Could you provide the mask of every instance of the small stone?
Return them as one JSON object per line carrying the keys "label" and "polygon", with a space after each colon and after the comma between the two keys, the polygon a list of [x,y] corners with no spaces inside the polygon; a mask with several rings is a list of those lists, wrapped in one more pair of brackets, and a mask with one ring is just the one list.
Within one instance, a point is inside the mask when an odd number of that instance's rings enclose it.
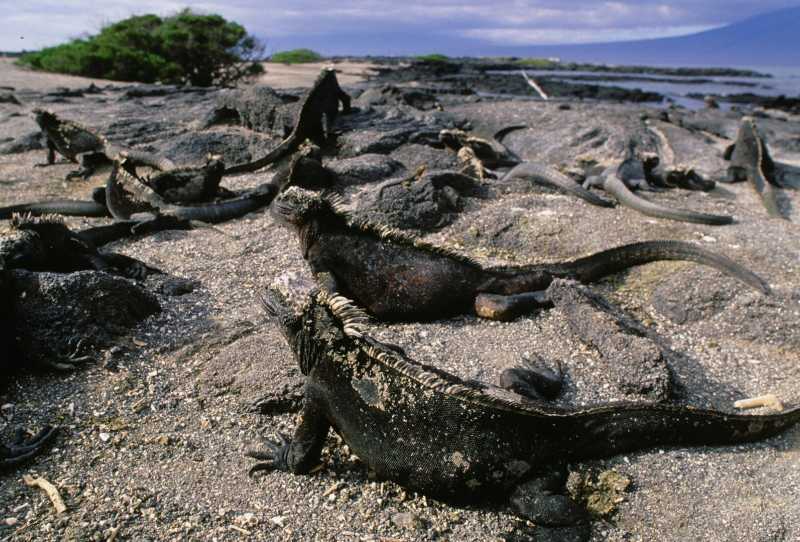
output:
{"label": "small stone", "polygon": [[270,519],[270,522],[279,527],[282,528],[285,526],[285,522],[286,518],[283,516],[275,516]]}
{"label": "small stone", "polygon": [[156,440],[157,443],[163,446],[166,446],[170,444],[170,437],[167,435],[160,435]]}
{"label": "small stone", "polygon": [[18,519],[14,517],[9,517],[2,520],[5,525],[10,527],[15,525],[18,523]]}
{"label": "small stone", "polygon": [[393,515],[391,519],[392,523],[401,528],[409,530],[418,530],[424,527],[422,520],[414,514],[409,512],[404,512]]}
{"label": "small stone", "polygon": [[105,432],[101,432],[99,435],[100,440],[103,442],[107,442],[110,440],[111,436],[110,434]]}

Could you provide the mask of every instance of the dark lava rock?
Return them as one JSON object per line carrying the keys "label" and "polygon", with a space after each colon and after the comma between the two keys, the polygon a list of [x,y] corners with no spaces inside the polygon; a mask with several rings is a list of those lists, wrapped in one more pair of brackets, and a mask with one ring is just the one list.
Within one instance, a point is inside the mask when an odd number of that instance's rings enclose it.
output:
{"label": "dark lava rock", "polygon": [[357,212],[364,215],[372,221],[402,229],[414,229],[426,231],[436,230],[450,224],[464,207],[463,196],[476,196],[482,194],[479,182],[474,178],[451,171],[439,171],[425,174],[419,179],[406,180],[402,178],[389,179],[377,185],[371,190],[369,199],[360,205]]}
{"label": "dark lava rock", "polygon": [[18,105],[22,105],[21,103],[13,93],[9,92],[0,92],[0,103],[8,103]]}
{"label": "dark lava rock", "polygon": [[278,141],[268,137],[251,134],[246,135],[235,132],[203,131],[182,134],[169,139],[159,146],[159,152],[179,164],[203,163],[208,154],[220,155],[225,165],[230,165],[248,162],[256,157],[265,154],[272,148],[277,145]]}
{"label": "dark lava rock", "polygon": [[640,395],[654,401],[663,401],[669,398],[672,386],[671,377],[664,350],[655,342],[646,328],[639,322],[584,285],[573,281],[559,279],[554,281],[547,290],[548,297],[565,316],[570,330],[579,340],[597,352],[605,363],[608,371],[617,382],[618,387],[623,393]]}
{"label": "dark lava rock", "polygon": [[122,98],[125,99],[155,97],[159,97],[185,93],[205,93],[213,90],[212,88],[185,86],[181,87],[173,85],[141,84],[129,87],[124,92]]}
{"label": "dark lava rock", "polygon": [[99,349],[110,345],[116,337],[129,333],[133,327],[150,315],[160,312],[160,306],[156,297],[134,281],[102,272],[84,271],[66,274],[43,273],[16,270],[11,273],[15,293],[16,329],[21,350],[33,361],[54,361],[71,353],[77,339],[82,339],[90,348]]}
{"label": "dark lava rock", "polygon": [[415,170],[419,167],[424,165],[430,169],[453,169],[460,166],[456,153],[448,149],[438,148],[417,143],[407,143],[399,147],[391,152],[390,156],[400,162],[409,170]]}
{"label": "dark lava rock", "polygon": [[289,135],[293,129],[300,106],[299,97],[294,95],[277,92],[269,86],[257,85],[245,89],[224,94],[219,97],[217,107],[205,120],[206,124],[234,122],[250,129],[260,132],[271,133],[283,138]]}
{"label": "dark lava rock", "polygon": [[0,155],[20,153],[35,150],[45,149],[42,136],[41,131],[34,131],[19,137],[1,145],[0,146]]}
{"label": "dark lava rock", "polygon": [[389,178],[405,170],[403,164],[388,156],[381,154],[368,153],[353,157],[327,161],[324,166],[337,176],[337,184],[348,186],[381,181]]}
{"label": "dark lava rock", "polygon": [[168,140],[180,133],[184,130],[175,123],[161,120],[153,120],[149,118],[127,118],[114,121],[103,130],[103,135],[113,142],[120,143],[131,147],[163,140]]}
{"label": "dark lava rock", "polygon": [[379,105],[404,105],[423,110],[435,109],[439,106],[436,96],[429,92],[423,90],[403,88],[392,85],[386,85],[381,87],[373,87],[366,90],[355,100],[355,104],[361,107],[369,107]]}
{"label": "dark lava rock", "polygon": [[174,277],[169,277],[163,281],[159,288],[162,294],[174,297],[192,293],[199,284],[197,281]]}
{"label": "dark lava rock", "polygon": [[739,288],[730,280],[711,281],[702,280],[705,269],[691,269],[681,273],[668,275],[655,289],[652,294],[651,303],[656,310],[674,323],[679,324],[686,324],[708,319],[721,312],[730,304]]}

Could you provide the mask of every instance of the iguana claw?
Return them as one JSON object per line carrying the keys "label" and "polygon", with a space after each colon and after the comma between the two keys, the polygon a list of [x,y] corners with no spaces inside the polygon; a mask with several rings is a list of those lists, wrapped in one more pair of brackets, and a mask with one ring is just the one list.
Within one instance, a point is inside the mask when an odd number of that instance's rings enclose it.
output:
{"label": "iguana claw", "polygon": [[252,477],[255,473],[260,471],[283,470],[288,470],[287,456],[291,441],[283,435],[279,434],[277,436],[278,441],[265,440],[264,445],[264,449],[256,450],[248,450],[245,455],[264,462],[253,465],[248,472],[248,476]]}

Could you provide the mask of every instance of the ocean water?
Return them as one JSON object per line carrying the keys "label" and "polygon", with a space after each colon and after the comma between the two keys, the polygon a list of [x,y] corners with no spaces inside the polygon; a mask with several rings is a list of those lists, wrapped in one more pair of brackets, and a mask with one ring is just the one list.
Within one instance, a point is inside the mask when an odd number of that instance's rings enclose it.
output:
{"label": "ocean water", "polygon": [[[525,70],[531,78],[543,77],[556,78],[570,82],[614,86],[631,89],[638,89],[660,93],[671,101],[689,108],[698,108],[703,106],[702,100],[691,98],[687,94],[718,95],[726,95],[748,93],[765,96],[775,96],[800,97],[800,68],[774,67],[754,67],[748,66],[743,68],[770,75],[769,78],[690,76],[681,77],[669,75],[641,74],[647,80],[581,80],[579,76],[635,77],[637,74],[609,72],[609,73]],[[708,82],[696,83],[698,79],[708,80]]]}

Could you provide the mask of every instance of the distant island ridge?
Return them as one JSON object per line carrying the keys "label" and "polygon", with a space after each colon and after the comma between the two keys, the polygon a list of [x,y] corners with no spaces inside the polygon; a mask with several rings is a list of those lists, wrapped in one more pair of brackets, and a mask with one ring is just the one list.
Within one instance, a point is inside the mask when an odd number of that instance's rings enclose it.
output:
{"label": "distant island ridge", "polygon": [[452,56],[500,56],[557,58],[565,62],[586,62],[624,65],[636,64],[671,66],[772,67],[800,67],[800,6],[761,14],[726,26],[685,36],[620,42],[565,45],[501,46],[483,40],[434,34],[421,35],[401,31],[394,33],[349,32],[345,34],[300,35],[289,37],[267,39],[271,49],[278,50],[307,47],[326,55],[349,56],[407,56],[434,52]]}

